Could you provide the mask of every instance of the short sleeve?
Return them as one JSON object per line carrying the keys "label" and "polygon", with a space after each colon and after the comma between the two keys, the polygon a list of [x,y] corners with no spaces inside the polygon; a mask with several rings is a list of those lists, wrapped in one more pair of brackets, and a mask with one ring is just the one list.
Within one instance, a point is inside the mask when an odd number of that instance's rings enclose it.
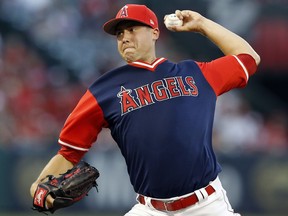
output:
{"label": "short sleeve", "polygon": [[240,54],[236,56],[225,56],[217,59],[210,62],[197,62],[197,63],[204,75],[206,79],[213,89],[216,95],[218,96],[234,88],[238,88],[245,87],[248,81],[250,76],[256,72],[257,66],[255,61],[253,57],[247,54]]}
{"label": "short sleeve", "polygon": [[67,160],[76,162],[75,161],[79,160],[83,156],[85,152],[89,151],[92,145],[96,140],[98,135],[103,127],[107,127],[107,123],[104,118],[103,112],[96,99],[88,89],[75,108],[69,116],[66,121],[60,135],[58,142],[62,147],[58,153],[64,156]]}

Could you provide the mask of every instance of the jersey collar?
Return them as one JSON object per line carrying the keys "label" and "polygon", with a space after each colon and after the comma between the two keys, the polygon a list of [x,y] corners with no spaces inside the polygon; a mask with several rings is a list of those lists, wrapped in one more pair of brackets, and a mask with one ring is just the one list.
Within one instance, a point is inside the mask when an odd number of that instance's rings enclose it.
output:
{"label": "jersey collar", "polygon": [[166,58],[160,57],[162,58],[157,58],[155,61],[150,64],[145,62],[139,61],[137,61],[129,63],[129,65],[134,66],[139,68],[143,68],[151,71],[155,71],[155,69],[156,69],[158,65],[167,60]]}

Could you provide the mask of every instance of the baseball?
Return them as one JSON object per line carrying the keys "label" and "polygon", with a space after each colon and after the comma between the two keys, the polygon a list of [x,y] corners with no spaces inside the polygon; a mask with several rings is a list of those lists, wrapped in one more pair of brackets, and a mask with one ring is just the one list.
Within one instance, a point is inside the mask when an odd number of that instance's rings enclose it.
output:
{"label": "baseball", "polygon": [[179,19],[176,15],[177,14],[168,14],[170,15],[166,15],[164,22],[164,23],[166,27],[167,28],[169,29],[170,27],[177,26],[181,26],[183,25],[183,21]]}

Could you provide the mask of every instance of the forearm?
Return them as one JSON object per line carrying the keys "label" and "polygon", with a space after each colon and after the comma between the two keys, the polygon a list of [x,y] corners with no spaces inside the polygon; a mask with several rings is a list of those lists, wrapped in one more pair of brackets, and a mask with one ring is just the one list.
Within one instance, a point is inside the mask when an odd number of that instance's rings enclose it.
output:
{"label": "forearm", "polygon": [[184,11],[176,10],[176,14],[183,22],[183,26],[175,26],[169,30],[176,31],[182,31],[195,32],[200,33],[205,36],[211,41],[226,55],[237,55],[243,53],[251,55],[254,59],[257,65],[260,63],[260,57],[250,45],[241,37],[222,26],[211,20],[204,17],[200,14],[196,12],[188,10],[182,10]]}
{"label": "forearm", "polygon": [[235,55],[243,53],[249,54],[254,58],[257,65],[260,63],[260,57],[248,43],[248,42],[243,39],[243,38],[232,32],[220,25],[206,18],[203,18],[202,24],[200,30],[200,32],[216,45],[225,55]]}
{"label": "forearm", "polygon": [[73,166],[73,164],[69,161],[65,159],[62,155],[58,154],[52,158],[44,168],[37,179],[32,185],[30,189],[31,196],[33,197],[38,184],[42,182],[40,181],[48,175],[51,175],[58,176],[61,174],[66,172],[67,170],[72,168]]}

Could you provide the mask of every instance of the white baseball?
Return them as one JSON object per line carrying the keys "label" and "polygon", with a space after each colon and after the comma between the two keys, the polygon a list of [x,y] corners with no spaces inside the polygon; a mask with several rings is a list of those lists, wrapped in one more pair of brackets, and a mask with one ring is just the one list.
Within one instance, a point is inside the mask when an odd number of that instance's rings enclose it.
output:
{"label": "white baseball", "polygon": [[168,27],[168,29],[174,26],[181,26],[183,25],[183,21],[176,16],[176,14],[168,14],[170,15],[166,15],[164,23],[167,29]]}

